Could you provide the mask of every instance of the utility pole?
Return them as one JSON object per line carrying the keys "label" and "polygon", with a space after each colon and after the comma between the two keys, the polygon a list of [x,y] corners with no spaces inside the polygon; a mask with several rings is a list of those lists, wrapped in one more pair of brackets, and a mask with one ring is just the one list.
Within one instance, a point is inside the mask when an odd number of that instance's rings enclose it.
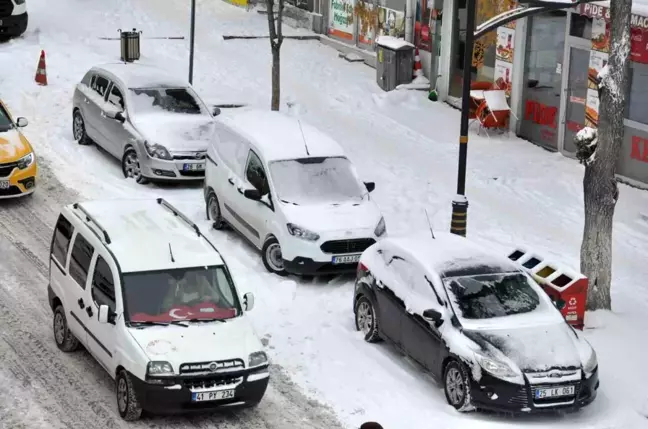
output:
{"label": "utility pole", "polygon": [[190,48],[189,71],[189,83],[193,85],[194,53],[195,31],[196,2],[196,0],[191,0],[191,17],[190,40]]}
{"label": "utility pole", "polygon": [[460,126],[458,170],[457,183],[457,194],[452,202],[451,233],[465,237],[467,232],[467,220],[468,200],[465,194],[467,159],[470,98],[471,75],[474,41],[488,32],[506,24],[525,17],[541,14],[549,11],[569,9],[584,3],[590,3],[597,0],[519,0],[521,6],[498,15],[480,25],[476,29],[476,0],[467,0],[467,20],[462,91],[462,104]]}

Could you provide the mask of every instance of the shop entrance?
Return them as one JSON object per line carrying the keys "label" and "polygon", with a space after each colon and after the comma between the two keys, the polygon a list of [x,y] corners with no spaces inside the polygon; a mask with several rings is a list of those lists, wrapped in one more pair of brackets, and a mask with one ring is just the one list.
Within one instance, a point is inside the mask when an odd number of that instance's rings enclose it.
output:
{"label": "shop entrance", "polygon": [[[590,59],[590,49],[586,44],[582,45],[579,44],[575,45],[569,45],[566,51],[565,66],[562,85],[564,97],[562,101],[561,118],[561,131],[562,151],[572,155],[576,154],[577,148],[574,142],[574,138],[579,131],[585,127],[586,106],[588,89],[588,75]],[[590,85],[596,90],[593,83]]]}

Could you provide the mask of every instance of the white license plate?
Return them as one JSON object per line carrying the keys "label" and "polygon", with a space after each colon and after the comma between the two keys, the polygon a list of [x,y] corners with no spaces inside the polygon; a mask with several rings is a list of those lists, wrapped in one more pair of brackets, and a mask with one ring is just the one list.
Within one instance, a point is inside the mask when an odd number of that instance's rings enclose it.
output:
{"label": "white license plate", "polygon": [[184,164],[183,166],[183,170],[186,171],[203,171],[205,168],[205,164],[203,163],[196,163],[194,164]]}
{"label": "white license plate", "polygon": [[355,255],[336,256],[332,258],[332,263],[335,264],[342,264],[355,263],[359,262],[361,256],[362,255],[359,254]]}
{"label": "white license plate", "polygon": [[9,181],[0,181],[0,189],[7,189],[11,186],[10,185]]}
{"label": "white license plate", "polygon": [[564,386],[553,388],[546,388],[536,389],[535,394],[535,399],[539,399],[556,397],[571,396],[575,395],[575,386]]}
{"label": "white license plate", "polygon": [[218,391],[198,392],[192,393],[192,401],[196,402],[221,400],[235,398],[235,390],[220,390]]}

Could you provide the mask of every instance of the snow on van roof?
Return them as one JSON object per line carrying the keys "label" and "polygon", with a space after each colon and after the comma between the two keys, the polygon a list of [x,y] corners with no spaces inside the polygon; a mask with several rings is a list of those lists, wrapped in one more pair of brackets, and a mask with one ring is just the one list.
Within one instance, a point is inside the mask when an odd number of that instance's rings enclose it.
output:
{"label": "snow on van roof", "polygon": [[110,73],[122,83],[126,88],[143,88],[164,86],[184,88],[190,86],[186,80],[179,78],[164,70],[153,65],[126,63],[107,63],[94,66],[93,69]]}
{"label": "snow on van roof", "polygon": [[[314,127],[301,120],[285,115],[279,112],[251,109],[229,113],[221,118],[224,123],[246,137],[254,145],[266,162],[301,158],[320,157],[345,156],[343,149],[336,141]],[[308,153],[305,151],[308,146]]]}
{"label": "snow on van roof", "polygon": [[413,235],[385,239],[388,243],[392,243],[410,253],[424,266],[431,271],[447,277],[466,275],[470,275],[519,271],[518,267],[506,257],[495,254],[472,241],[457,235],[445,232],[434,232],[435,238],[433,239],[429,230]]}
{"label": "snow on van roof", "polygon": [[[111,242],[108,246],[119,262],[122,272],[130,272],[151,271],[163,269],[222,265],[223,261],[219,254],[209,245],[205,239],[199,236],[193,228],[153,199],[145,200],[114,200],[81,202],[80,206],[88,212],[108,233]],[[69,205],[68,209],[84,217],[82,213]],[[175,262],[171,261],[169,245],[172,251]],[[89,226],[101,234],[91,221]]]}

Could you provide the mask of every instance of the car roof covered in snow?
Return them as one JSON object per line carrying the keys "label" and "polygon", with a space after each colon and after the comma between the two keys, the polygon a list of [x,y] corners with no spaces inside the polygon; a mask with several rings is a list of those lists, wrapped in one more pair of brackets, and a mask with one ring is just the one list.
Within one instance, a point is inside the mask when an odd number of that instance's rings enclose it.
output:
{"label": "car roof covered in snow", "polygon": [[[79,206],[91,216],[93,221],[85,223],[92,229],[106,242],[100,228],[104,229],[108,234],[110,242],[107,246],[113,253],[123,273],[203,266],[217,266],[225,264],[220,255],[205,238],[201,236],[188,224],[154,199],[144,200],[117,200],[80,202]],[[85,219],[85,215],[81,210],[75,209],[73,205],[68,205],[68,209]],[[174,262],[171,260],[172,251]]]}
{"label": "car roof covered in snow", "polygon": [[325,157],[342,157],[346,156],[341,146],[329,136],[303,121],[275,111],[269,111],[251,109],[236,111],[223,116],[221,120],[231,128],[246,137],[255,148],[262,153],[258,154],[267,162],[304,158]]}
{"label": "car roof covered in snow", "polygon": [[118,62],[120,63],[108,63],[94,66],[93,70],[103,72],[108,75],[113,80],[117,80],[123,86],[127,88],[175,87],[176,88],[185,88],[190,86],[187,80],[179,78],[157,67],[150,65]]}
{"label": "car roof covered in snow", "polygon": [[411,254],[423,267],[444,277],[469,276],[484,274],[492,274],[514,272],[521,271],[517,265],[504,256],[500,256],[463,237],[445,232],[434,232],[435,238],[428,232],[402,237],[387,238],[382,241],[386,248],[400,248]]}

